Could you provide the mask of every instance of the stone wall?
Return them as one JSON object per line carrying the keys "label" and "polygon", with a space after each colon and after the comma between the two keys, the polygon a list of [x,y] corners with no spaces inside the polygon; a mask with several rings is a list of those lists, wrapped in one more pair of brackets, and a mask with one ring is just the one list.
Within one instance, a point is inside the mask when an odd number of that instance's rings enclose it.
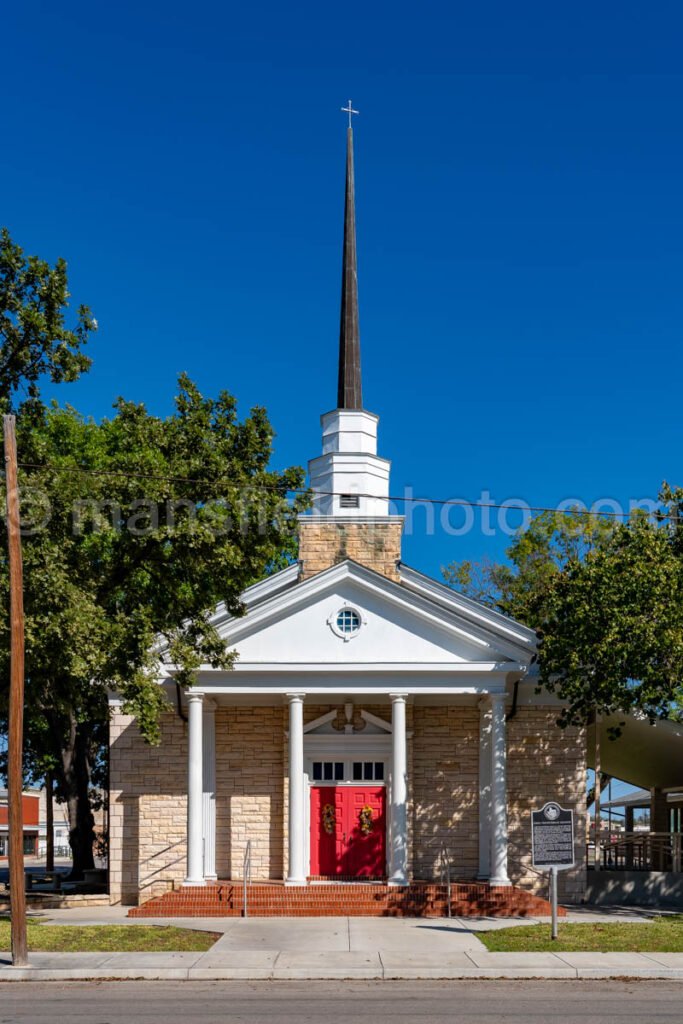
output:
{"label": "stone wall", "polygon": [[173,881],[181,881],[185,874],[186,858],[187,725],[172,711],[161,719],[161,745],[153,747],[144,742],[133,719],[114,708],[110,720],[110,787],[109,868],[110,898],[113,903],[131,904],[165,891]]}
{"label": "stone wall", "polygon": [[301,565],[301,578],[306,579],[349,558],[399,583],[398,563],[401,557],[401,537],[403,526],[402,521],[386,522],[320,522],[314,517],[300,520],[299,539],[299,558]]}
{"label": "stone wall", "polygon": [[416,705],[413,709],[413,738],[412,742],[413,792],[412,820],[414,853],[414,874],[416,879],[433,881],[440,878],[442,867],[441,851],[444,846],[449,852],[453,877],[459,879],[475,878],[478,870],[479,730],[479,712],[477,707],[451,706],[428,707]]}
{"label": "stone wall", "polygon": [[[183,879],[186,871],[187,783],[187,725],[174,711],[162,717],[162,740],[159,748],[145,744],[133,719],[115,710],[110,720],[110,896],[113,903],[136,903],[162,892]],[[282,878],[287,834],[284,818],[285,796],[285,749],[284,736],[286,709],[282,707],[230,708],[216,710],[216,869],[219,878],[241,878],[246,840],[252,840],[252,879]]]}
{"label": "stone wall", "polygon": [[287,832],[285,824],[285,782],[286,766],[285,735],[287,707],[273,707],[241,707],[219,708],[216,713],[216,869],[219,878],[241,878],[243,874],[243,859],[247,841],[251,840],[252,880],[282,879]]}
{"label": "stone wall", "polygon": [[509,874],[513,883],[543,895],[547,895],[548,871],[539,873],[531,867],[531,836],[530,817],[532,809],[539,809],[545,802],[553,800],[574,811],[577,868],[559,872],[559,898],[573,903],[583,899],[586,885],[586,743],[585,730],[571,727],[563,730],[555,725],[558,713],[556,708],[537,706],[522,706],[507,724],[508,746],[508,794]]}

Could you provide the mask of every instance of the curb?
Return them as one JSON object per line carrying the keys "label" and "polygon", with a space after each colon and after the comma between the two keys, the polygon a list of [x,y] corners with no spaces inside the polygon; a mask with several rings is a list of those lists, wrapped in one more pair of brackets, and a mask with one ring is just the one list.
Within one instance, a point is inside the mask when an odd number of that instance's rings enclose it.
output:
{"label": "curb", "polygon": [[650,979],[683,980],[683,969],[679,968],[575,968],[567,966],[555,968],[447,968],[372,968],[351,970],[347,968],[315,970],[288,968],[253,969],[245,968],[142,968],[135,970],[118,970],[114,967],[101,969],[71,969],[7,968],[0,970],[0,982],[117,980],[180,981],[212,980],[221,981],[317,981],[362,980],[385,981],[416,980],[487,980],[506,979],[567,980]]}

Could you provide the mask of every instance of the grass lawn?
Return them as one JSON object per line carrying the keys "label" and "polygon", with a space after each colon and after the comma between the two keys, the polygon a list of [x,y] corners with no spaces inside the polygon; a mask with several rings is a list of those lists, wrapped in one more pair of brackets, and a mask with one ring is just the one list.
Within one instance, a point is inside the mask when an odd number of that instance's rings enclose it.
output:
{"label": "grass lawn", "polygon": [[491,931],[481,931],[476,933],[490,952],[542,951],[557,952],[563,951],[618,952],[683,952],[683,916],[661,917],[645,922],[631,923],[589,923],[583,924],[559,923],[558,939],[554,941],[550,938],[550,922],[538,925],[520,926]]}
{"label": "grass lawn", "polygon": [[[208,950],[221,934],[168,926],[120,925],[85,926],[73,925],[47,925],[29,918],[28,923],[28,949],[37,952],[122,952],[191,951],[202,952]],[[10,922],[8,917],[0,918],[0,951],[10,951]]]}

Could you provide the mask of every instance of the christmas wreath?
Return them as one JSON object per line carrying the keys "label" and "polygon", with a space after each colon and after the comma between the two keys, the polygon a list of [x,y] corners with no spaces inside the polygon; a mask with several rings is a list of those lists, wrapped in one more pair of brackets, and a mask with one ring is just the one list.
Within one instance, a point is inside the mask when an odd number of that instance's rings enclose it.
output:
{"label": "christmas wreath", "polygon": [[369,835],[373,829],[373,808],[369,805],[365,805],[360,812],[359,817],[360,830],[363,835]]}
{"label": "christmas wreath", "polygon": [[328,834],[333,834],[336,822],[334,806],[328,802],[322,809],[322,820],[324,831]]}

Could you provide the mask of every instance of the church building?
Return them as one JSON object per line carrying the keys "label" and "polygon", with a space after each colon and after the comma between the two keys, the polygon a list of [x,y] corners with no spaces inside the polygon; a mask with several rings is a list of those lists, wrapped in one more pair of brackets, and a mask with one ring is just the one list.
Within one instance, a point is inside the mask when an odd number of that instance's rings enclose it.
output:
{"label": "church building", "polygon": [[546,913],[547,876],[531,866],[531,811],[552,800],[574,810],[576,867],[560,874],[560,899],[577,902],[585,895],[586,739],[582,729],[557,727],[558,705],[550,695],[537,695],[532,678],[537,641],[533,631],[404,564],[401,551],[403,517],[389,512],[390,462],[378,452],[378,416],[364,408],[361,375],[355,227],[353,136],[348,127],[337,407],[322,415],[322,452],[308,463],[314,508],[299,518],[299,562],[251,586],[243,595],[246,615],[233,619],[219,605],[212,618],[227,647],[239,654],[232,671],[199,670],[194,685],[176,698],[173,665],[164,664],[158,680],[170,696],[159,747],[148,746],[115,697],[111,701],[109,882],[112,902],[133,905],[132,914],[240,914],[246,897],[250,914],[442,913],[448,892],[456,913]]}

